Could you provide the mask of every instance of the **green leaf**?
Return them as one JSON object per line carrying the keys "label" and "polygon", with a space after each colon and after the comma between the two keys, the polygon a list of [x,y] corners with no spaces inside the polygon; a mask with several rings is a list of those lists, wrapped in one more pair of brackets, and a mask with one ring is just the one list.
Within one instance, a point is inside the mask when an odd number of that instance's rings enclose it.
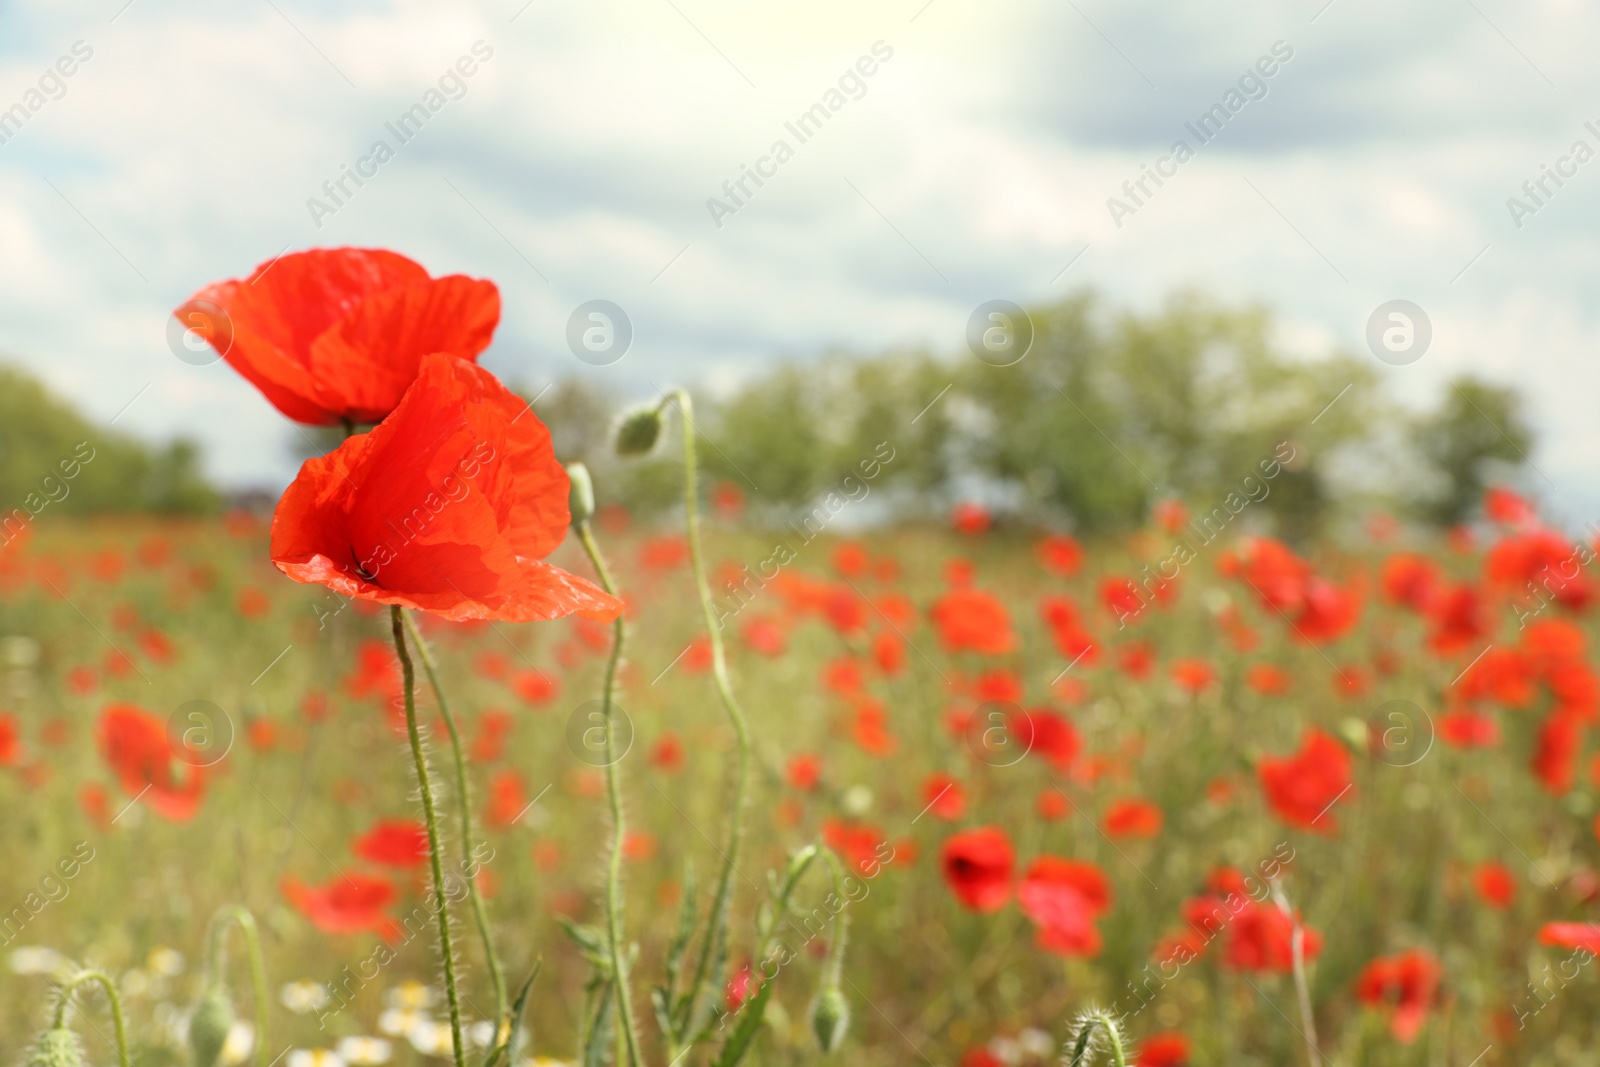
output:
{"label": "green leaf", "polygon": [[536,962],[515,1000],[510,1013],[510,1024],[505,1042],[497,1045],[485,1062],[484,1067],[496,1067],[502,1059],[506,1057],[510,1049],[516,1046],[521,1029],[527,1001],[533,984],[542,967],[542,959]]}
{"label": "green leaf", "polygon": [[762,985],[754,998],[747,1004],[743,1015],[715,1063],[715,1067],[733,1067],[743,1059],[761,1026],[767,1004],[776,985],[775,981],[768,981]]}

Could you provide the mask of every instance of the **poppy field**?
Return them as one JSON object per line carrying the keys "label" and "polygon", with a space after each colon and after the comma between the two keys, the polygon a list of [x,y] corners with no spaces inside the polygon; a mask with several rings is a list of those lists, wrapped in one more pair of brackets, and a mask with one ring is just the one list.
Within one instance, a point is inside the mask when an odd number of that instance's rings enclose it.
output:
{"label": "poppy field", "polygon": [[[356,1067],[378,1064],[914,1064],[1017,1067],[1029,1064],[1578,1064],[1595,1062],[1600,880],[1593,548],[1558,531],[1509,488],[1490,488],[1472,521],[1438,537],[1374,512],[1348,539],[1297,544],[1210,521],[1245,501],[1160,499],[1137,530],[1079,538],[960,502],[944,521],[849,527],[826,500],[799,522],[769,523],[733,482],[701,476],[692,396],[683,390],[615,417],[616,452],[670,457],[682,506],[662,519],[635,517],[556,453],[537,409],[476,364],[500,314],[492,283],[429,275],[403,256],[347,249],[287,256],[271,274],[207,287],[178,314],[290,420],[341,429],[339,445],[307,463],[273,510],[190,519],[39,520],[0,549],[0,786],[9,816],[0,830],[0,1056],[28,1062]],[[857,470],[868,483],[897,453],[889,428]],[[1294,459],[1288,442],[1259,461],[1257,486]]]}

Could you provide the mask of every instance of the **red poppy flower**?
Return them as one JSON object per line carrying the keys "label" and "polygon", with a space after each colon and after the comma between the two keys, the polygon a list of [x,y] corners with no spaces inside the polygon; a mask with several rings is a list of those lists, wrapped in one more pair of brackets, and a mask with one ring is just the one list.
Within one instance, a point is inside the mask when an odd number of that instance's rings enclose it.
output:
{"label": "red poppy flower", "polygon": [[512,690],[520,699],[529,704],[536,705],[547,703],[558,695],[560,688],[559,682],[539,670],[531,668],[512,672],[509,679]]}
{"label": "red poppy flower", "polygon": [[952,510],[951,517],[952,525],[958,532],[971,535],[980,534],[988,530],[992,522],[990,514],[983,505],[975,502],[965,501],[956,504]]}
{"label": "red poppy flower", "polygon": [[521,776],[514,770],[507,769],[499,772],[491,779],[488,802],[485,814],[485,822],[491,826],[503,828],[511,825],[527,807],[526,789]]}
{"label": "red poppy flower", "polygon": [[1151,517],[1154,523],[1169,534],[1176,534],[1189,521],[1189,513],[1182,501],[1175,498],[1166,498],[1156,503],[1152,508]]}
{"label": "red poppy flower", "polygon": [[[1223,959],[1227,966],[1237,970],[1287,972],[1293,968],[1293,919],[1272,903],[1251,901],[1242,909],[1229,926],[1230,935]],[[1303,926],[1302,950],[1304,959],[1309,961],[1320,952],[1322,939],[1318,931]]]}
{"label": "red poppy flower", "polygon": [[1160,807],[1144,799],[1128,798],[1112,802],[1103,819],[1103,827],[1108,837],[1132,837],[1149,838],[1158,835],[1163,825],[1164,817]]}
{"label": "red poppy flower", "polygon": [[1500,736],[1498,725],[1490,715],[1468,710],[1442,715],[1438,721],[1440,739],[1455,748],[1489,748],[1498,744]]}
{"label": "red poppy flower", "polygon": [[1402,605],[1419,612],[1426,611],[1441,587],[1441,571],[1438,565],[1428,557],[1412,554],[1401,553],[1387,559],[1382,566],[1380,582],[1384,595],[1390,602]]}
{"label": "red poppy flower", "polygon": [[405,869],[419,867],[428,859],[427,831],[424,825],[413,820],[379,820],[369,831],[352,842],[352,853],[373,863]]}
{"label": "red poppy flower", "polygon": [[833,554],[832,561],[834,569],[841,575],[851,578],[860,578],[868,572],[870,565],[870,558],[866,550],[859,542],[847,541],[838,545]]}
{"label": "red poppy flower", "polygon": [[7,713],[0,713],[0,765],[9,766],[16,763],[20,754],[19,734],[15,717]]}
{"label": "red poppy flower", "polygon": [[1539,934],[1539,942],[1546,945],[1576,949],[1585,949],[1594,954],[1600,955],[1600,924],[1594,923],[1562,922],[1554,922],[1542,925]]}
{"label": "red poppy flower", "polygon": [[1103,873],[1092,864],[1046,855],[1038,858],[1029,868],[1017,891],[1021,908],[1037,926],[1036,943],[1042,948],[1061,955],[1093,957],[1102,945],[1096,922],[1111,906],[1111,891]]}
{"label": "red poppy flower", "polygon": [[1189,1062],[1190,1042],[1185,1035],[1175,1032],[1153,1034],[1145,1038],[1139,1045],[1133,1061],[1135,1067],[1182,1067]]}
{"label": "red poppy flower", "polygon": [[682,743],[675,734],[669,732],[661,736],[651,750],[649,759],[653,765],[669,773],[677,770],[681,767],[684,755]]}
{"label": "red poppy flower", "polygon": [[1270,664],[1255,664],[1247,669],[1245,677],[1246,683],[1251,689],[1263,695],[1283,695],[1292,688],[1293,678],[1288,671]]}
{"label": "red poppy flower", "polygon": [[184,765],[181,780],[164,721],[154,714],[130,704],[113,702],[102,712],[97,732],[102,754],[125,792],[138,799],[162,817],[175,822],[187,821],[197,813],[204,794],[205,767]]}
{"label": "red poppy flower", "polygon": [[1442,973],[1438,963],[1430,954],[1414,949],[1389,957],[1383,957],[1370,961],[1357,979],[1355,993],[1358,999],[1369,1006],[1382,1009],[1390,1016],[1391,1031],[1400,1043],[1409,1044],[1415,1040],[1436,1000]]}
{"label": "red poppy flower", "polygon": [[1491,632],[1491,625],[1486,615],[1478,590],[1469,582],[1445,590],[1435,597],[1429,611],[1430,619],[1434,627],[1428,638],[1429,647],[1440,656],[1449,656],[1480,648]]}
{"label": "red poppy flower", "polygon": [[888,842],[882,830],[869,824],[843,821],[831,818],[824,821],[822,828],[822,836],[825,844],[845,859],[849,868],[862,874],[875,871],[879,863],[879,849]]}
{"label": "red poppy flower", "polygon": [[1575,779],[1578,758],[1582,745],[1583,719],[1558,707],[1548,714],[1539,729],[1532,764],[1532,769],[1547,791],[1555,795],[1563,795],[1571,790]]}
{"label": "red poppy flower", "polygon": [[787,637],[783,628],[770,617],[756,616],[748,620],[741,628],[741,635],[747,646],[758,653],[771,657],[781,656],[787,650]]}
{"label": "red poppy flower", "polygon": [[810,791],[816,788],[820,778],[821,768],[821,761],[815,754],[801,753],[791,757],[787,765],[786,773],[789,783],[793,788],[804,791]]}
{"label": "red poppy flower", "polygon": [[958,587],[947,593],[935,603],[930,612],[931,619],[939,629],[945,650],[952,653],[968,651],[986,655],[1002,655],[1016,648],[1017,640],[1011,629],[1009,615],[1003,603],[991,593],[971,587]]}
{"label": "red poppy flower", "polygon": [[1043,819],[1047,821],[1058,821],[1066,816],[1070,807],[1068,799],[1056,789],[1047,787],[1039,792],[1036,799],[1036,813]]}
{"label": "red poppy flower", "polygon": [[885,630],[876,635],[872,644],[872,656],[880,671],[887,676],[895,676],[901,673],[907,661],[906,646],[904,641],[895,631]]}
{"label": "red poppy flower", "polygon": [[1343,745],[1319,729],[1311,728],[1306,734],[1300,751],[1288,757],[1263,757],[1259,763],[1258,774],[1266,798],[1276,814],[1290,825],[1326,834],[1334,833],[1337,819],[1331,814],[1332,805],[1352,789],[1350,753]]}
{"label": "red poppy flower", "polygon": [[424,357],[417,378],[391,416],[368,433],[352,437],[326,456],[308,460],[280,501],[272,524],[271,555],[276,567],[297,581],[321,583],[344,595],[431,611],[453,620],[492,619],[517,622],[579,614],[601,622],[616,618],[623,604],[590,583],[541,561],[565,539],[568,523],[568,478],[553,454],[549,432],[526,404],[486,372],[467,361],[443,354]]}
{"label": "red poppy flower", "polygon": [[384,910],[396,899],[396,891],[390,882],[380,877],[357,873],[335,877],[324,886],[307,885],[293,878],[285,878],[281,886],[285,898],[321,932],[331,934],[348,934],[371,931],[388,936],[396,923]]}
{"label": "red poppy flower", "polygon": [[943,874],[947,883],[965,908],[981,912],[998,911],[1009,900],[1015,856],[1009,838],[1003,830],[990,826],[955,834],[946,841],[942,853]]}
{"label": "red poppy flower", "polygon": [[1484,562],[1484,574],[1488,582],[1520,598],[1541,600],[1551,596],[1564,607],[1574,611],[1581,611],[1593,603],[1596,588],[1583,568],[1583,550],[1576,547],[1562,535],[1546,530],[1531,530],[1504,539],[1491,548]]}
{"label": "red poppy flower", "polygon": [[847,635],[854,633],[864,628],[868,618],[866,605],[862,600],[848,585],[832,587],[823,608],[824,618],[836,632]]}
{"label": "red poppy flower", "polygon": [[1517,883],[1510,869],[1498,862],[1490,861],[1478,866],[1474,873],[1474,884],[1478,894],[1485,904],[1498,909],[1508,908],[1514,901],[1517,893]]}
{"label": "red poppy flower", "polygon": [[494,283],[456,275],[434,279],[419,264],[390,251],[344,248],[298,252],[260,265],[248,279],[222,282],[203,288],[174,313],[181,323],[203,337],[286,417],[302,423],[377,422],[392,412],[414,379],[425,356],[441,352],[472,360],[489,344],[499,319],[500,299]]}
{"label": "red poppy flower", "polygon": [[1077,540],[1067,535],[1050,535],[1041,539],[1035,546],[1035,553],[1041,565],[1049,572],[1062,576],[1070,576],[1077,573],[1083,561],[1083,549]]}
{"label": "red poppy flower", "polygon": [[1036,755],[1047,760],[1060,772],[1068,771],[1081,749],[1081,737],[1072,723],[1059,713],[1044,708],[1036,708],[1007,717],[1007,724],[1012,737],[1025,753]]}
{"label": "red poppy flower", "polygon": [[965,810],[966,804],[966,795],[959,782],[948,774],[936,773],[931,775],[925,780],[923,788],[923,797],[927,812],[937,818],[948,821],[959,819]]}
{"label": "red poppy flower", "polygon": [[1530,504],[1517,494],[1502,486],[1491,486],[1485,491],[1483,503],[1486,516],[1495,522],[1505,525],[1521,525],[1532,521],[1536,515]]}
{"label": "red poppy flower", "polygon": [[1215,685],[1217,674],[1215,668],[1208,662],[1202,659],[1183,659],[1173,662],[1171,669],[1172,677],[1177,686],[1188,694],[1196,696]]}

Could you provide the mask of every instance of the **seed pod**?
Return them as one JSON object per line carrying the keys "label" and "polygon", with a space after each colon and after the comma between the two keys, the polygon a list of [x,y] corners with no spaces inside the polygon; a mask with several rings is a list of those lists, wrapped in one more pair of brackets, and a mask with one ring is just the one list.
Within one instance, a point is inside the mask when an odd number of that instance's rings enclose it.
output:
{"label": "seed pod", "polygon": [[26,1067],[83,1067],[84,1061],[81,1046],[76,1034],[65,1026],[46,1031],[41,1036],[26,1061]]}
{"label": "seed pod", "polygon": [[653,407],[637,409],[624,415],[617,425],[614,444],[617,454],[621,456],[642,456],[652,451],[659,440],[662,428],[662,418],[658,409]]}
{"label": "seed pod", "polygon": [[850,1007],[838,986],[830,986],[821,990],[813,1001],[810,1008],[810,1025],[819,1047],[824,1054],[830,1054],[842,1044],[850,1023]]}
{"label": "seed pod", "polygon": [[225,989],[221,984],[215,984],[200,1000],[189,1023],[189,1039],[194,1067],[215,1067],[235,1020],[235,1012]]}
{"label": "seed pod", "polygon": [[576,527],[588,522],[595,512],[595,500],[592,479],[585,465],[579,461],[566,465],[566,471],[569,478],[569,508],[571,524]]}

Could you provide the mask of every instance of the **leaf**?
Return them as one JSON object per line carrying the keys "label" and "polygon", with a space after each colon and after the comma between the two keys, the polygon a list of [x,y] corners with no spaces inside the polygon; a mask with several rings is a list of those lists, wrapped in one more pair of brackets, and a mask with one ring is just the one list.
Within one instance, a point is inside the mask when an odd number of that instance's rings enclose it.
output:
{"label": "leaf", "polygon": [[715,1067],[733,1067],[743,1059],[761,1026],[767,1004],[776,985],[772,980],[762,985],[756,995],[746,1006],[744,1014],[715,1062]]}
{"label": "leaf", "polygon": [[599,1002],[593,1023],[589,1030],[587,1043],[583,1050],[583,1067],[603,1067],[612,1062],[615,1032],[612,1015],[612,999],[613,985],[608,980],[600,990]]}
{"label": "leaf", "polygon": [[584,956],[597,970],[609,976],[610,972],[609,959],[605,937],[597,927],[575,923],[567,917],[558,917],[558,921],[571,940],[577,945]]}
{"label": "leaf", "polygon": [[521,1029],[527,1001],[533,984],[542,967],[542,959],[537,961],[515,1000],[510,1013],[510,1025],[504,1042],[496,1046],[485,1062],[484,1067],[496,1067],[502,1058],[506,1057],[510,1049],[516,1046]]}

